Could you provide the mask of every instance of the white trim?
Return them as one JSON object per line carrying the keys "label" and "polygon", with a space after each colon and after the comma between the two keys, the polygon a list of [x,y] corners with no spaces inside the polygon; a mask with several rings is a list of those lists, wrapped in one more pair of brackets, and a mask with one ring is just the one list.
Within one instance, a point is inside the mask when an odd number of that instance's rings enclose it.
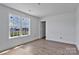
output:
{"label": "white trim", "polygon": [[[27,35],[23,35],[21,34],[18,36],[16,36],[10,37],[10,26],[9,29],[9,39],[22,37],[29,36],[31,34],[30,31],[31,30],[30,25],[31,24],[30,20],[30,16],[28,17],[29,21],[29,31]],[[22,17],[14,14],[9,13],[9,16],[8,16],[10,20],[10,15],[14,15],[20,17],[18,18]],[[23,17],[21,18],[25,18],[27,17]],[[21,29],[23,27],[19,28]],[[21,20],[20,19],[20,21],[21,21]],[[10,21],[9,22],[10,24]],[[20,31],[21,31],[22,30],[20,30]]]}
{"label": "white trim", "polygon": [[72,41],[63,40],[51,39],[45,39],[48,40],[55,41],[65,43],[73,44],[76,45],[76,43]]}
{"label": "white trim", "polygon": [[23,35],[11,37],[8,38],[10,39],[17,38],[29,36],[29,34],[27,35]]}

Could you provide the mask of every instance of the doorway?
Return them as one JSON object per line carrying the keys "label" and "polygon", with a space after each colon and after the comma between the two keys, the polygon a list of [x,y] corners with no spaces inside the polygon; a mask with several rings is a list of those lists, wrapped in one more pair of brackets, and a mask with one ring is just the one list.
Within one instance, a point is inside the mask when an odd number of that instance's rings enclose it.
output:
{"label": "doorway", "polygon": [[41,38],[45,39],[46,37],[46,21],[41,21]]}

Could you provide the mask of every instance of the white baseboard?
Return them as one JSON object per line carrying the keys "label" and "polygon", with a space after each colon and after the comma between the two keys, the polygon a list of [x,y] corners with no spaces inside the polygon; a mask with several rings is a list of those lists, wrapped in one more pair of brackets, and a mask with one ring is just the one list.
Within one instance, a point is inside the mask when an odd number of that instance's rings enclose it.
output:
{"label": "white baseboard", "polygon": [[53,39],[45,39],[48,40],[55,41],[65,43],[72,44],[76,45],[76,43],[72,41],[61,40]]}
{"label": "white baseboard", "polygon": [[11,49],[18,46],[23,44],[26,43],[36,40],[40,39],[38,38],[40,37],[37,37],[33,38],[23,42],[19,42],[19,43],[7,48],[0,50],[0,52],[7,51],[9,49]]}

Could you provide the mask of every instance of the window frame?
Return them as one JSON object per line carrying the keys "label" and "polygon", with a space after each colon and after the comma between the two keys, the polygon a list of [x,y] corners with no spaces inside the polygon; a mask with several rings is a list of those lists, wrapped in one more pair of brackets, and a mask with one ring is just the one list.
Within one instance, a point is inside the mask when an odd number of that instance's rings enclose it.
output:
{"label": "window frame", "polygon": [[[22,37],[29,36],[30,34],[30,24],[31,24],[30,20],[30,16],[28,17],[23,17],[13,14],[9,14],[9,25],[10,23],[10,16],[12,16],[12,15],[20,17],[20,25],[21,23],[20,28],[20,35],[19,36],[15,36],[11,37],[11,35],[10,32],[11,34],[10,29],[10,25],[9,28],[9,39]],[[27,35],[23,35],[21,34],[22,30],[22,22],[21,24],[22,20],[21,18],[28,18],[29,22],[29,30]]]}

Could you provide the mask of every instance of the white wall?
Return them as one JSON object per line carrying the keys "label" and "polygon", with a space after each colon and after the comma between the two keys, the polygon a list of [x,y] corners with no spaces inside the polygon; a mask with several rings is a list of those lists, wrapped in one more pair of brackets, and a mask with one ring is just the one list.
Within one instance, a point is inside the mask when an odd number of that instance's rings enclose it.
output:
{"label": "white wall", "polygon": [[76,40],[77,38],[76,44],[78,48],[79,51],[79,7],[78,5],[76,12]]}
{"label": "white wall", "polygon": [[39,28],[40,24],[39,26],[40,22],[39,24],[40,21],[38,17],[30,16],[31,22],[31,35],[30,36],[20,37],[12,39],[9,39],[9,13],[10,13],[22,16],[26,16],[27,18],[28,14],[23,13],[19,11],[9,8],[8,8],[4,6],[0,5],[0,51],[7,49],[20,44],[23,43],[34,40],[35,39],[39,38]]}
{"label": "white wall", "polygon": [[[42,21],[46,21],[46,38],[47,40],[58,41],[66,43],[74,44],[76,40],[75,39],[75,13],[65,13],[67,14],[63,14],[55,16],[51,16],[43,18]],[[62,38],[61,39],[61,37],[62,37]]]}

